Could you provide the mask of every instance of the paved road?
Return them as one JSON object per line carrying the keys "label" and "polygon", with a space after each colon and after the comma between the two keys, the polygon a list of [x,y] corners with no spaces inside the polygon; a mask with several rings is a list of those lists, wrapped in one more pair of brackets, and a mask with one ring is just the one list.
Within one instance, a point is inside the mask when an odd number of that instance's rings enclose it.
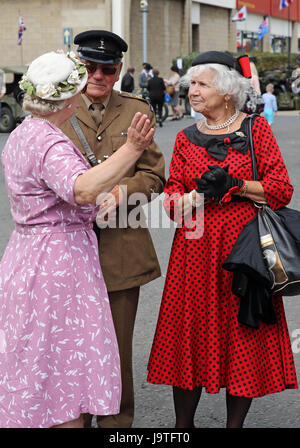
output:
{"label": "paved road", "polygon": [[[163,276],[142,288],[141,296],[136,323],[134,339],[134,359],[136,402],[136,409],[135,428],[172,428],[174,424],[174,417],[171,387],[150,385],[146,381],[147,372],[146,368],[158,313],[174,228],[150,229],[161,265]],[[254,428],[285,428],[300,427],[300,396],[299,391],[285,391],[280,393],[254,400],[246,421],[245,427]],[[282,151],[295,191],[291,206],[300,209],[300,151],[299,138],[300,116],[296,113],[280,113],[275,122],[273,129]],[[223,390],[220,394],[212,395],[203,392],[196,416],[196,426],[208,428],[220,428],[225,426],[225,395]],[[287,317],[293,348],[297,372],[300,380],[300,303],[299,298],[285,298],[285,304]],[[186,118],[182,121],[174,122],[168,121],[163,128],[157,130],[156,139],[164,154],[168,169],[176,133],[182,128],[192,123],[192,119]],[[3,182],[3,174],[0,168],[0,223],[0,256],[2,254],[13,226],[11,221],[5,189]],[[2,148],[7,136],[0,133],[0,150]]]}

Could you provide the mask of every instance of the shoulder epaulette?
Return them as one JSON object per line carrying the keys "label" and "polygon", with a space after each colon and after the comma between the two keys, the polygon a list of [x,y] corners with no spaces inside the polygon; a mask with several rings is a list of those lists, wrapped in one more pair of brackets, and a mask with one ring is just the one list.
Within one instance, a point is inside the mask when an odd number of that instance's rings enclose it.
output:
{"label": "shoulder epaulette", "polygon": [[138,95],[120,91],[119,94],[120,96],[128,98],[133,99],[139,100],[145,102],[149,104],[149,102],[145,99],[142,97]]}

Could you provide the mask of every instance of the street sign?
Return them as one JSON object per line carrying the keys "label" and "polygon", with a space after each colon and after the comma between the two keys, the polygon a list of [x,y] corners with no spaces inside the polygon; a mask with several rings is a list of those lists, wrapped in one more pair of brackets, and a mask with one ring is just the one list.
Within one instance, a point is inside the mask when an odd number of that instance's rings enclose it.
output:
{"label": "street sign", "polygon": [[72,28],[63,28],[63,41],[64,45],[66,45],[70,46],[72,42]]}

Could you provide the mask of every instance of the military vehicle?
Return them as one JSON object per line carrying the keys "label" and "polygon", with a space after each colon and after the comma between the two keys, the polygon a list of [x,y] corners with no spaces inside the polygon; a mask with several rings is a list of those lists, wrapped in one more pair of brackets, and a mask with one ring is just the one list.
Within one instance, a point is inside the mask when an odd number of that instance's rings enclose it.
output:
{"label": "military vehicle", "polygon": [[6,86],[6,93],[1,100],[0,132],[7,133],[11,132],[15,127],[22,122],[26,115],[22,108],[22,103],[24,92],[20,88],[18,84],[22,76],[27,69],[26,65],[17,67],[5,67],[1,69],[5,72]]}
{"label": "military vehicle", "polygon": [[274,86],[274,93],[277,99],[278,109],[281,110],[289,110],[300,109],[300,77],[300,70],[296,67],[289,67],[291,68],[286,68],[270,70],[260,73],[259,79],[262,92],[264,92],[267,84],[272,83]]}

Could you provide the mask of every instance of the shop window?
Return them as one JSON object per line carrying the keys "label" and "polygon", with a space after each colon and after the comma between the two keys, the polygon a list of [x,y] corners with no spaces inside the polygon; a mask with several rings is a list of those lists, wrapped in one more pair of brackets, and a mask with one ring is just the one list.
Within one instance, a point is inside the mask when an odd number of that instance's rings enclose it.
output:
{"label": "shop window", "polygon": [[288,38],[285,36],[272,36],[271,44],[273,53],[284,53],[288,52],[288,48],[289,42],[288,42],[290,38]]}
{"label": "shop window", "polygon": [[261,46],[260,42],[257,37],[257,33],[255,32],[250,32],[238,31],[237,34],[237,51],[240,52],[259,51],[261,50]]}

